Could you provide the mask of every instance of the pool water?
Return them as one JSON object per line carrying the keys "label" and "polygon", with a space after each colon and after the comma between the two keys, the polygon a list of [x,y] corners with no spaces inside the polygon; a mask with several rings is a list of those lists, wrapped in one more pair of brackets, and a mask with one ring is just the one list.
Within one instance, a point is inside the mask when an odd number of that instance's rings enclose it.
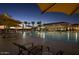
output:
{"label": "pool water", "polygon": [[79,32],[33,32],[32,35],[38,37],[39,37],[45,40],[46,41],[54,41],[52,40],[59,41],[60,40],[61,42],[61,40],[65,42],[74,43],[78,43],[79,41]]}

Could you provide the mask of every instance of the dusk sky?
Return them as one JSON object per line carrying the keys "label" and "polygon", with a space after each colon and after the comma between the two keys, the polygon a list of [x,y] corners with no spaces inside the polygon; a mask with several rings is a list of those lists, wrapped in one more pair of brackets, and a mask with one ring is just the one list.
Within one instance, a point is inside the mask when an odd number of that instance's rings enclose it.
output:
{"label": "dusk sky", "polygon": [[40,13],[42,12],[38,6],[37,4],[29,3],[24,3],[26,4],[22,3],[21,4],[19,3],[20,4],[16,3],[18,4],[12,3],[14,4],[8,3],[10,4],[6,3],[8,4],[2,4],[4,3],[1,4],[0,2],[0,13],[4,13],[5,12],[12,16],[12,18],[16,19],[14,20],[26,21],[30,22],[33,21],[37,22],[38,21],[42,21],[43,23],[48,22],[66,22],[75,23],[79,23],[79,14],[69,15],[62,13],[58,12],[60,13],[56,12],[58,13],[54,12],[50,12],[42,14]]}

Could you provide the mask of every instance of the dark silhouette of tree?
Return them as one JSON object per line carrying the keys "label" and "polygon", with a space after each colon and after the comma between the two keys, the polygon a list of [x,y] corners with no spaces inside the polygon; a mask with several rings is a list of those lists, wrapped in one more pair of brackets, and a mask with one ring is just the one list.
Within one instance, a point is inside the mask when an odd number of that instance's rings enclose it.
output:
{"label": "dark silhouette of tree", "polygon": [[27,25],[30,26],[30,22],[27,22]]}
{"label": "dark silhouette of tree", "polygon": [[35,22],[33,21],[31,22],[32,26],[33,31],[34,29]]}
{"label": "dark silhouette of tree", "polygon": [[41,31],[42,22],[40,21],[37,22],[37,23],[40,30]]}
{"label": "dark silhouette of tree", "polygon": [[26,21],[24,21],[24,22],[27,27],[28,22]]}
{"label": "dark silhouette of tree", "polygon": [[35,24],[35,23],[33,20],[32,23],[31,21],[33,28]]}

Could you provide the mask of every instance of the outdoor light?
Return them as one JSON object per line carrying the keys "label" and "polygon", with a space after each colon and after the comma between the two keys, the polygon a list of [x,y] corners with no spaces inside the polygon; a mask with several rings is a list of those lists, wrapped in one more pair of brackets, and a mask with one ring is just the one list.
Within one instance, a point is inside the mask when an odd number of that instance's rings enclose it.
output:
{"label": "outdoor light", "polygon": [[15,29],[15,27],[10,27],[11,29]]}

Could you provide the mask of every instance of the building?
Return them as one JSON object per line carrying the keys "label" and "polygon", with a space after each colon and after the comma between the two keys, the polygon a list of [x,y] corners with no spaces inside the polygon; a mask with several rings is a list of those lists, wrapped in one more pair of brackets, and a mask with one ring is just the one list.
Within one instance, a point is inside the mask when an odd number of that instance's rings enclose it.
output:
{"label": "building", "polygon": [[55,23],[51,23],[43,24],[43,27],[45,27],[44,30],[47,31],[79,31],[79,24],[71,24],[67,22],[57,22]]}

